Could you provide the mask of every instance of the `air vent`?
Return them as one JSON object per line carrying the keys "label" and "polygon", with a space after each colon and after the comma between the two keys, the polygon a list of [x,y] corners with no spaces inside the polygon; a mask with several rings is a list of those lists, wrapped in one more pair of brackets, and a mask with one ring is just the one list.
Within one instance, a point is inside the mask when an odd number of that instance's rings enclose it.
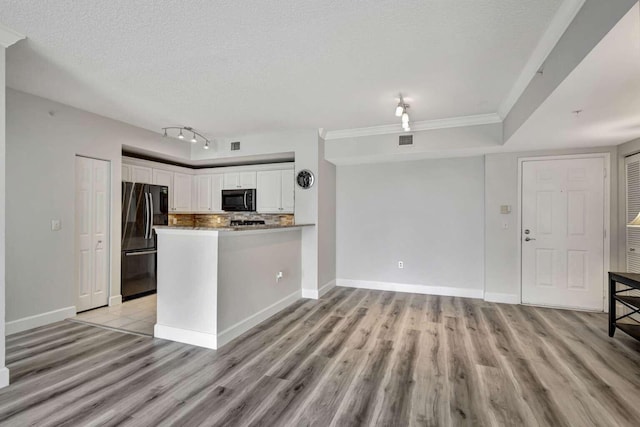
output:
{"label": "air vent", "polygon": [[234,141],[236,142],[231,142],[231,151],[239,151],[240,149],[240,141]]}
{"label": "air vent", "polygon": [[401,146],[412,145],[413,143],[413,135],[400,135],[399,138],[399,145]]}

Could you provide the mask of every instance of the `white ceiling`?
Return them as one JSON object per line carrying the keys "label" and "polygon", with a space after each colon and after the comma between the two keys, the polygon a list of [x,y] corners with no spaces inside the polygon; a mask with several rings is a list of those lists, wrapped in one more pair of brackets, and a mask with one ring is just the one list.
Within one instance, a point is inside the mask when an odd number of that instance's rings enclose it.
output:
{"label": "white ceiling", "polygon": [[7,86],[153,130],[170,125],[191,125],[211,137],[306,128],[343,129],[394,124],[393,103],[399,90],[410,98],[412,121],[420,121],[497,112],[563,0],[452,0],[371,1],[365,2],[329,0],[316,1],[284,0],[255,1],[163,0],[120,0],[81,2],[69,0],[31,1],[0,0],[1,22],[29,37],[8,50]]}
{"label": "white ceiling", "polygon": [[[640,137],[640,8],[637,3],[600,42],[507,142],[504,147],[510,150],[526,148],[567,148],[612,145],[617,145]],[[573,114],[578,110],[583,110],[578,114]]]}

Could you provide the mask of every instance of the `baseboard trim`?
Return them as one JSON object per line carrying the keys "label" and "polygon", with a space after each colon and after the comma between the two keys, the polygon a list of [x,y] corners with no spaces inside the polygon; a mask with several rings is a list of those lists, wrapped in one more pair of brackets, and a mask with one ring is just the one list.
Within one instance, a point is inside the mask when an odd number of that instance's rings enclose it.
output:
{"label": "baseboard trim", "polygon": [[282,299],[233,325],[217,334],[217,342],[218,348],[228,343],[250,329],[282,310],[301,298],[301,291],[297,291]]}
{"label": "baseboard trim", "polygon": [[302,289],[302,298],[313,299],[318,299],[328,292],[331,289],[336,286],[336,280],[332,280],[324,285],[318,290]]}
{"label": "baseboard trim", "polygon": [[337,286],[342,287],[360,288],[378,290],[400,292],[435,295],[462,297],[482,299],[484,292],[482,289],[476,289],[445,287],[432,286],[415,284],[409,284],[388,282],[370,281],[343,279],[337,279]]}
{"label": "baseboard trim", "polygon": [[168,326],[159,324],[155,324],[154,329],[154,337],[183,343],[207,348],[212,349],[217,349],[217,335],[202,332]]}
{"label": "baseboard trim", "polygon": [[109,298],[108,306],[113,306],[122,304],[122,295],[117,295]]}
{"label": "baseboard trim", "polygon": [[8,368],[7,367],[4,367],[0,368],[0,389],[9,385],[10,377],[10,373]]}
{"label": "baseboard trim", "polygon": [[14,321],[6,322],[5,327],[5,335],[9,335],[49,324],[67,319],[76,315],[76,306],[71,306],[56,310],[15,320]]}
{"label": "baseboard trim", "polygon": [[502,303],[509,304],[520,304],[520,300],[518,295],[513,294],[499,293],[487,293],[485,292],[484,296],[484,300],[488,302]]}

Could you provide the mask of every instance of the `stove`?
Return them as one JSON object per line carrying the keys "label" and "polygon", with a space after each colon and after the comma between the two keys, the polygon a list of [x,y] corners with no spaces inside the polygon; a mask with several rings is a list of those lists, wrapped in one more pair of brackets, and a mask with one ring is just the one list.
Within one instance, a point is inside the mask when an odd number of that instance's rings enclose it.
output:
{"label": "stove", "polygon": [[230,223],[231,226],[247,226],[260,225],[264,225],[266,221],[262,220],[231,220]]}

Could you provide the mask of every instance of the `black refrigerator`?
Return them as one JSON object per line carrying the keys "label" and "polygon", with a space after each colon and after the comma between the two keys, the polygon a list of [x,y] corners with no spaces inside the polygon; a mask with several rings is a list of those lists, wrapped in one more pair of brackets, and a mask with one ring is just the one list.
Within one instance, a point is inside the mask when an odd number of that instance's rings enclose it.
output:
{"label": "black refrigerator", "polygon": [[128,182],[122,182],[122,243],[121,266],[121,292],[123,300],[128,300],[155,293],[156,289],[157,257],[157,238],[153,225],[167,225],[169,208],[168,201],[168,187],[162,186]]}

